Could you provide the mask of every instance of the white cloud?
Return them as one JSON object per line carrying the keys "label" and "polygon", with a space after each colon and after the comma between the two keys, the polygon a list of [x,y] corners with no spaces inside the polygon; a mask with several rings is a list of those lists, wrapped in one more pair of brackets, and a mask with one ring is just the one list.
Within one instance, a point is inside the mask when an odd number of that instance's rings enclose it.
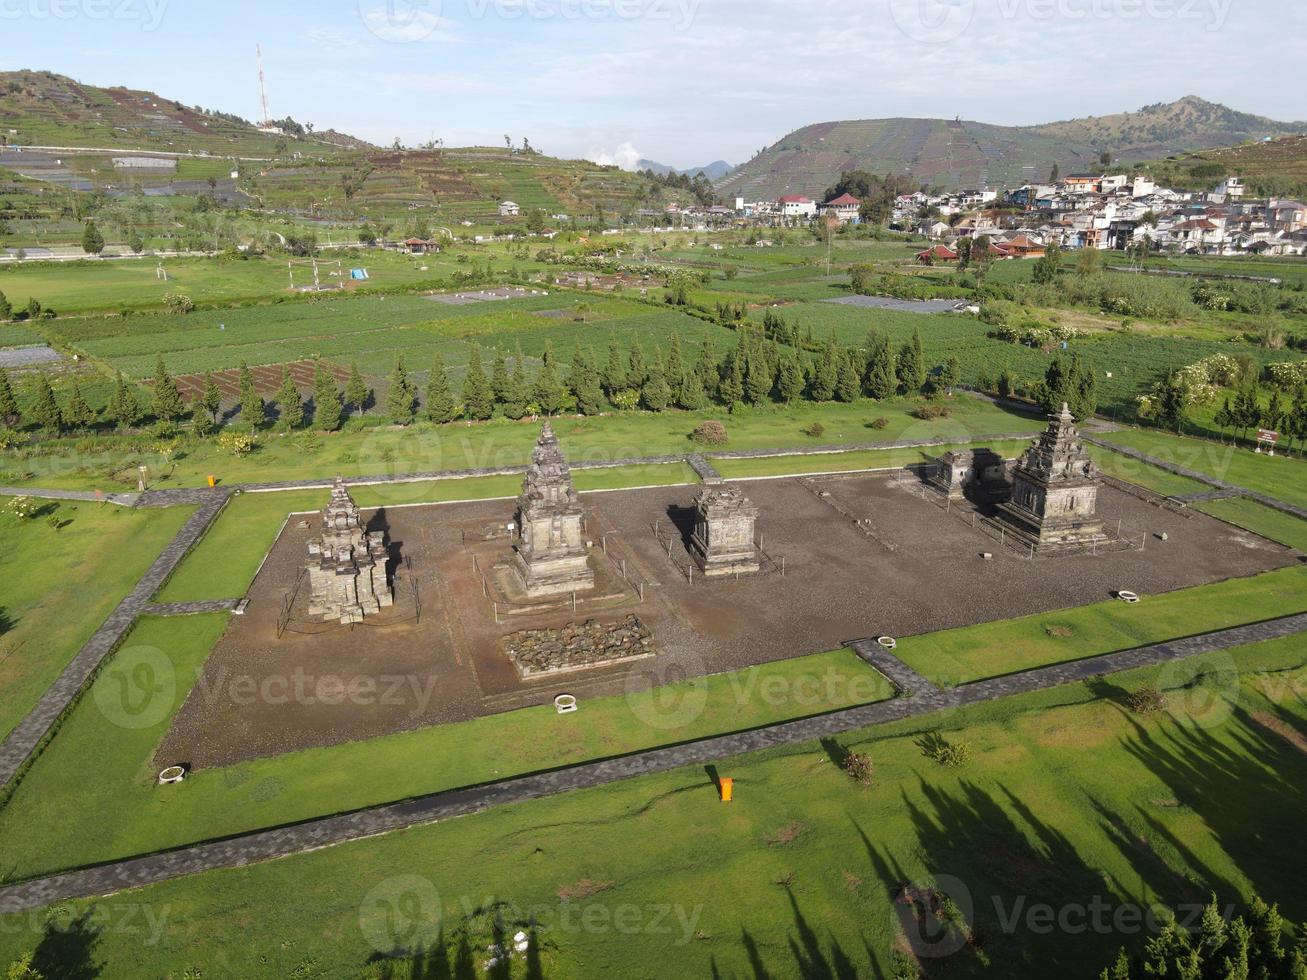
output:
{"label": "white cloud", "polygon": [[597,164],[608,166],[615,165],[624,170],[634,171],[643,157],[630,140],[622,143],[612,152],[601,149],[592,149],[586,154],[585,158]]}

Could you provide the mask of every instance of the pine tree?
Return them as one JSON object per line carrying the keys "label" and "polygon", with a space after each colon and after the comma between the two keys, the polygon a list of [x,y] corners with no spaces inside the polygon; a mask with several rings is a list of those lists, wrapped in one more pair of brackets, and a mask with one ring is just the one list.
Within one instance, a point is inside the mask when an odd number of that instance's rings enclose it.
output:
{"label": "pine tree", "polygon": [[795,402],[802,397],[805,385],[805,378],[797,357],[793,355],[783,356],[780,367],[778,386],[781,399],[788,404]]}
{"label": "pine tree", "polygon": [[1271,396],[1265,409],[1262,414],[1264,428],[1274,431],[1279,431],[1282,426],[1284,415],[1284,409],[1279,390],[1273,388]]}
{"label": "pine tree", "polygon": [[1047,369],[1043,383],[1037,390],[1038,400],[1045,414],[1054,414],[1060,411],[1062,402],[1072,402],[1072,380],[1067,366],[1063,358],[1055,357]]}
{"label": "pine tree", "polygon": [[1222,442],[1227,430],[1235,427],[1236,421],[1235,415],[1232,408],[1230,397],[1227,395],[1224,400],[1223,406],[1215,413],[1214,422],[1222,431]]}
{"label": "pine tree", "polygon": [[751,405],[761,405],[769,401],[774,385],[774,377],[767,364],[765,357],[759,353],[750,352],[744,359],[745,380],[744,389],[744,399]]}
{"label": "pine tree", "polygon": [[1098,407],[1097,379],[1093,370],[1076,355],[1073,359],[1073,371],[1072,375],[1073,389],[1073,414],[1080,420],[1090,419],[1096,414]]}
{"label": "pine tree", "polygon": [[[403,357],[399,356],[396,360],[392,371],[388,378],[388,389],[386,395],[386,412],[391,421],[399,425],[407,425],[413,422],[415,414],[416,392],[407,372]],[[479,359],[479,351],[474,346],[474,355]]]}
{"label": "pine tree", "polygon": [[1290,422],[1288,426],[1291,438],[1299,441],[1300,445],[1303,441],[1307,441],[1307,385],[1302,385],[1297,390],[1291,409]]}
{"label": "pine tree", "polygon": [[0,425],[13,427],[18,424],[21,416],[15,395],[6,370],[0,369]]}
{"label": "pine tree", "polygon": [[627,373],[627,386],[641,390],[648,378],[648,372],[643,352],[638,339],[637,339],[631,350],[629,357],[629,365]]}
{"label": "pine tree", "polygon": [[32,383],[33,395],[31,417],[40,428],[47,431],[56,432],[64,427],[64,419],[48,379],[44,373],[38,373]]}
{"label": "pine tree", "polygon": [[698,374],[704,390],[706,394],[711,395],[715,390],[719,381],[716,356],[710,340],[706,336],[702,342],[699,355],[695,365],[695,370]]}
{"label": "pine tree", "polygon": [[64,413],[65,421],[75,429],[86,429],[94,425],[97,420],[97,414],[86,401],[82,392],[77,378],[74,376],[71,383],[71,388],[68,405]]}
{"label": "pine tree", "polygon": [[101,253],[105,245],[105,241],[102,235],[97,229],[93,220],[88,220],[84,228],[81,243],[83,249],[87,254],[97,255]]}
{"label": "pine tree", "polygon": [[263,399],[257,392],[254,385],[252,374],[245,362],[241,362],[239,373],[240,413],[242,422],[255,430],[264,422],[265,407]]}
{"label": "pine tree", "polygon": [[13,312],[12,305],[3,292],[0,292],[0,321],[6,321],[12,318]]}
{"label": "pine tree", "polygon": [[623,362],[616,338],[610,342],[606,363],[602,377],[602,384],[605,393],[610,399],[619,392],[626,389],[628,385],[626,366]]}
{"label": "pine tree", "polygon": [[688,411],[697,411],[707,406],[707,396],[697,369],[685,372],[676,400],[679,407]]}
{"label": "pine tree", "polygon": [[503,410],[506,417],[515,420],[521,419],[526,416],[530,390],[526,379],[524,361],[519,344],[516,355],[508,391],[504,403]]}
{"label": "pine tree", "polygon": [[862,393],[862,379],[855,360],[856,356],[856,351],[848,351],[841,354],[838,358],[838,365],[836,391],[836,396],[839,401],[846,403],[856,402]]}
{"label": "pine tree", "polygon": [[951,357],[939,367],[936,379],[936,388],[951,395],[961,380],[961,368],[957,357]]}
{"label": "pine tree", "polygon": [[493,393],[484,372],[481,351],[479,345],[473,344],[469,363],[462,390],[465,417],[472,420],[487,420],[493,416]]}
{"label": "pine tree", "polygon": [[140,405],[136,395],[132,388],[124,379],[122,373],[118,372],[116,378],[115,389],[108,403],[107,412],[109,418],[118,428],[127,428],[139,421],[141,413]]}
{"label": "pine tree", "polygon": [[742,401],[744,394],[744,385],[743,366],[737,358],[732,357],[727,369],[722,376],[718,389],[718,398],[728,409],[733,409],[735,404]]}
{"label": "pine tree", "polygon": [[1243,385],[1236,394],[1235,411],[1236,423],[1239,427],[1242,435],[1246,437],[1247,430],[1260,424],[1261,418],[1261,413],[1257,386],[1250,382]]}
{"label": "pine tree", "polygon": [[510,393],[511,377],[508,370],[506,358],[496,352],[493,361],[490,385],[493,397],[495,403],[502,405],[507,402]]}
{"label": "pine tree", "polygon": [[356,364],[352,364],[349,377],[347,381],[344,393],[345,404],[360,414],[365,413],[367,403],[371,393],[358,369]]}
{"label": "pine tree", "polygon": [[[457,408],[443,357],[438,351],[434,356],[425,393],[424,415],[430,421],[441,424],[455,420]],[[502,367],[502,358],[498,364]]]}
{"label": "pine tree", "polygon": [[182,417],[185,413],[185,408],[175,382],[169,374],[161,353],[156,359],[152,405],[155,418],[164,421],[172,422]]}
{"label": "pine tree", "polygon": [[545,415],[555,415],[562,409],[566,395],[566,391],[558,375],[555,356],[551,345],[547,344],[541,369],[537,376],[534,388],[534,401]]}
{"label": "pine tree", "polygon": [[301,426],[304,420],[304,408],[300,394],[287,366],[283,365],[282,378],[275,397],[280,422],[287,430],[293,430]]}
{"label": "pine tree", "polygon": [[342,419],[342,400],[335,379],[321,362],[316,362],[313,387],[314,395],[314,424],[319,430],[330,432],[340,428]]}
{"label": "pine tree", "polygon": [[838,381],[838,367],[837,352],[833,335],[831,335],[815,363],[812,382],[810,387],[812,399],[819,402],[830,401],[834,396]]}
{"label": "pine tree", "polygon": [[867,364],[865,382],[865,389],[872,398],[883,400],[893,397],[898,389],[899,382],[896,376],[894,360],[889,338],[877,331],[873,331],[868,337]]}
{"label": "pine tree", "polygon": [[580,358],[580,372],[575,381],[574,393],[577,400],[578,410],[583,414],[591,416],[601,414],[607,406],[596,367],[591,356],[585,355]]}
{"label": "pine tree", "polygon": [[919,393],[926,383],[927,375],[923,349],[919,331],[914,330],[913,339],[900,350],[896,365],[896,373],[900,392],[909,395]]}
{"label": "pine tree", "polygon": [[684,360],[678,333],[672,332],[665,376],[670,387],[675,391],[680,388],[684,378],[685,370]]}
{"label": "pine tree", "polygon": [[202,390],[199,401],[199,405],[209,416],[212,422],[216,423],[221,407],[221,394],[210,371],[206,370],[203,375]]}
{"label": "pine tree", "polygon": [[655,357],[648,371],[646,379],[641,392],[642,401],[646,408],[655,412],[665,411],[670,402],[672,393],[667,383],[664,368],[660,358]]}

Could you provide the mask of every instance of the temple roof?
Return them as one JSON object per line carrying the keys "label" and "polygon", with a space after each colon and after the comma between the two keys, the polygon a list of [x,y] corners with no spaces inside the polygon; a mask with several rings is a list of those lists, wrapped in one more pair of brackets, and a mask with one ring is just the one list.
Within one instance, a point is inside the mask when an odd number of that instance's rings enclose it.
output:
{"label": "temple roof", "polygon": [[547,420],[543,426],[525,476],[521,498],[523,506],[530,506],[534,509],[540,506],[556,507],[560,509],[579,507],[579,498],[572,482],[569,466],[550,424]]}

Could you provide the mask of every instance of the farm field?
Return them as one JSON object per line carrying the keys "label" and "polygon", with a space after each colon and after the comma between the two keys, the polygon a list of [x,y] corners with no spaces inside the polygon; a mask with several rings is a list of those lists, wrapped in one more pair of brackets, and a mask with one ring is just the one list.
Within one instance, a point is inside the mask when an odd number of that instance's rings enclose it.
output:
{"label": "farm field", "polygon": [[131,511],[114,505],[85,502],[40,502],[41,515],[20,521],[9,513],[8,501],[0,499],[0,578],[5,582],[0,594],[0,739],[7,735],[27,713],[120,600],[124,599],[192,512],[190,506]]}
{"label": "farm field", "polygon": [[[366,962],[398,949],[422,948],[421,969],[440,972],[460,959],[480,971],[495,911],[510,931],[533,926],[537,975],[638,977],[648,961],[675,975],[832,975],[837,968],[884,975],[904,922],[893,904],[904,882],[941,882],[975,912],[974,931],[986,937],[984,966],[968,946],[936,963],[957,977],[1000,973],[1021,980],[1094,978],[1123,941],[1138,949],[1146,935],[1047,932],[1012,910],[1018,902],[1140,904],[1246,900],[1253,893],[1278,896],[1287,920],[1306,918],[1298,861],[1265,849],[1264,834],[1294,835],[1307,758],[1261,719],[1304,724],[1302,702],[1283,693],[1304,679],[1307,655],[1291,640],[1196,659],[1181,675],[1152,669],[951,713],[938,725],[942,738],[971,747],[971,762],[959,770],[944,769],[923,755],[918,721],[842,736],[839,746],[871,755],[876,775],[868,787],[853,783],[830,762],[836,747],[812,743],[719,762],[716,771],[736,779],[735,803],[723,807],[702,768],[684,768],[260,865],[176,881],[93,902],[66,902],[53,914],[61,929],[92,909],[124,927],[101,932],[93,950],[106,979],[198,969],[227,974],[357,976]],[[11,916],[0,930],[0,960],[13,958],[55,932],[41,916]],[[1157,683],[1170,697],[1166,710],[1133,716],[1122,705],[1124,694]],[[83,946],[51,942],[42,947],[54,963],[77,964]],[[382,912],[403,897],[423,915],[387,925]],[[167,912],[145,922],[139,907]]]}

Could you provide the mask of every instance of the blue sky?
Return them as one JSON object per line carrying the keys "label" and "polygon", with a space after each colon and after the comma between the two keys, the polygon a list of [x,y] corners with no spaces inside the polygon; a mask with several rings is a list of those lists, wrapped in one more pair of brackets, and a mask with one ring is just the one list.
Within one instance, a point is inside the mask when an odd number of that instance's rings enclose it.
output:
{"label": "blue sky", "polygon": [[722,157],[735,164],[799,126],[832,119],[922,115],[1022,124],[1127,110],[1192,94],[1282,120],[1307,119],[1299,66],[1307,59],[1307,4],[1299,0],[572,0],[321,0],[315,3],[185,0],[0,0],[0,68],[50,69],[96,85],[123,84],[254,119],[259,115],[254,46],[262,44],[272,113],[347,131],[377,142],[502,143],[505,133],[558,156],[586,156],[627,164],[642,156],[679,166],[701,165]]}

